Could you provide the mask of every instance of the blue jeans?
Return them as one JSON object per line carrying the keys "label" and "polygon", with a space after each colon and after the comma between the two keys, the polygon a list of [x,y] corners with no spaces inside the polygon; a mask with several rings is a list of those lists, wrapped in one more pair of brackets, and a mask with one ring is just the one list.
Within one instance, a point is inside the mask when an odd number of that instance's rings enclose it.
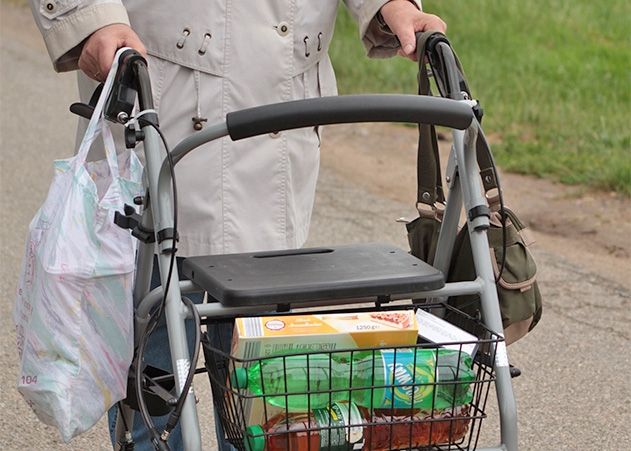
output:
{"label": "blue jeans", "polygon": [[[151,335],[144,352],[144,362],[154,367],[162,369],[171,373],[171,360],[166,323],[164,316],[155,330]],[[139,412],[135,412],[132,433],[135,444],[134,451],[153,451],[150,435]],[[232,451],[236,449],[225,440],[223,428],[217,417],[215,424],[218,445],[220,451]],[[170,435],[168,442],[169,446],[173,451],[184,449],[179,422]],[[108,411],[109,428],[112,444],[115,445],[115,429],[118,410],[116,405]],[[222,351],[229,352],[232,333],[232,328],[220,327]],[[157,258],[154,259],[151,282],[151,289],[158,287],[160,283],[160,276],[158,268]],[[189,351],[193,350],[195,335],[193,323],[191,319],[187,323],[187,332]],[[168,415],[151,417],[159,433],[164,427],[168,419]],[[203,303],[203,293],[188,293],[187,297],[197,304]],[[181,278],[185,279],[181,274],[181,270],[183,258],[177,258],[177,269]]]}

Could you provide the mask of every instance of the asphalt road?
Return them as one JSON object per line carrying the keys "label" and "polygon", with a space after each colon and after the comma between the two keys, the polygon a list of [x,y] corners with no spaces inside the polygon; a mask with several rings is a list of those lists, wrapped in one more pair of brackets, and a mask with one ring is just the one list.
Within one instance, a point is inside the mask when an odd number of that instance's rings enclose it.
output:
{"label": "asphalt road", "polygon": [[[510,361],[523,370],[523,376],[513,381],[519,412],[520,444],[522,450],[627,450],[631,419],[629,379],[631,372],[629,313],[631,293],[627,287],[589,273],[589,260],[581,264],[571,263],[560,255],[541,249],[537,251],[541,287],[546,302],[543,321],[532,334],[509,348]],[[45,196],[52,174],[52,159],[70,156],[73,148],[75,120],[66,108],[75,100],[74,75],[55,75],[28,12],[2,2],[0,20],[0,212],[2,219],[0,242],[3,255],[0,273],[0,288],[4,301],[0,307],[0,363],[4,369],[0,374],[2,393],[0,400],[0,450],[109,450],[104,421],[87,433],[64,446],[54,430],[41,424],[30,411],[15,389],[17,362],[11,313],[25,234],[29,222]],[[367,194],[338,176],[332,167],[323,167],[309,244],[332,244],[362,241],[384,241],[406,246],[402,228],[392,220],[410,210],[407,206]],[[488,419],[484,421],[482,437],[485,443],[495,444],[498,436],[498,419],[491,405]],[[214,449],[211,414],[206,394],[202,400],[205,449]],[[196,391],[207,394],[207,380],[197,377]]]}

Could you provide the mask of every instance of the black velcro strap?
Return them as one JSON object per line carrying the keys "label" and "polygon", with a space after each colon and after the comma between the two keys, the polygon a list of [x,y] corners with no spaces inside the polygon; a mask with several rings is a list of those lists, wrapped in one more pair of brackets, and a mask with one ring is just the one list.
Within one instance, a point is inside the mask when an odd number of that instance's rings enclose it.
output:
{"label": "black velcro strap", "polygon": [[157,235],[159,244],[168,239],[175,239],[176,242],[179,241],[179,234],[175,232],[173,228],[166,228],[161,230],[160,230]]}
{"label": "black velcro strap", "polygon": [[488,206],[484,205],[478,205],[478,206],[471,208],[468,212],[468,217],[470,221],[474,220],[476,218],[481,216],[485,216],[490,218],[490,210]]}

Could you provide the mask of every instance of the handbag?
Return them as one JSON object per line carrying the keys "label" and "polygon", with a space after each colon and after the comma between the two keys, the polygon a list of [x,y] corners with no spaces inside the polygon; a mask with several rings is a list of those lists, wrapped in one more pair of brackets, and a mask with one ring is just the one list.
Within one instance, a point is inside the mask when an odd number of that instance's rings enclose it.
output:
{"label": "handbag", "polygon": [[[476,138],[476,155],[483,187],[490,205],[490,226],[487,232],[492,263],[495,275],[500,309],[506,342],[509,344],[523,337],[536,326],[542,315],[542,299],[536,278],[537,271],[536,264],[528,248],[534,242],[527,233],[527,229],[514,212],[499,203],[500,189],[494,169],[489,145],[480,128]],[[417,206],[420,216],[406,225],[411,254],[433,265],[445,202],[435,128],[430,125],[420,125],[417,159]],[[439,90],[442,96],[447,96],[449,91],[445,64],[436,53],[429,51],[427,44],[430,38],[437,38],[444,42],[448,42],[442,34],[434,32],[418,34],[417,49],[419,64],[419,95],[432,95],[426,65],[430,65]],[[461,228],[456,237],[449,267],[447,282],[468,281],[476,278],[467,226]],[[474,317],[480,314],[480,298],[476,295],[448,297],[448,304]],[[454,52],[454,57],[457,68],[458,88],[472,98],[460,63]],[[450,312],[447,310],[445,319],[450,320]]]}
{"label": "handbag", "polygon": [[[54,161],[54,177],[45,200],[29,226],[13,315],[16,331],[19,359],[18,390],[41,421],[58,429],[63,440],[67,441],[94,425],[113,404],[126,397],[127,374],[133,355],[133,309],[132,290],[135,262],[135,245],[130,233],[114,224],[114,214],[142,192],[142,166],[134,153],[127,149],[117,156],[111,132],[103,116],[103,106],[110,92],[117,66],[115,62],[108,76],[78,151],[73,158]],[[100,135],[104,141],[106,160],[85,162],[92,144]]]}
{"label": "handbag", "polygon": [[[521,338],[534,328],[541,318],[542,312],[542,297],[536,280],[537,272],[536,264],[528,248],[533,242],[525,227],[512,210],[505,208],[506,218],[505,225],[502,224],[499,212],[491,212],[490,227],[487,231],[491,258],[495,277],[500,309],[506,342],[509,344]],[[448,281],[474,280],[475,275],[469,234],[465,226],[457,235],[450,267]],[[476,294],[449,297],[449,304],[472,316],[479,316],[480,300]],[[503,227],[505,227],[506,241],[504,246]],[[449,321],[449,312],[445,317]]]}

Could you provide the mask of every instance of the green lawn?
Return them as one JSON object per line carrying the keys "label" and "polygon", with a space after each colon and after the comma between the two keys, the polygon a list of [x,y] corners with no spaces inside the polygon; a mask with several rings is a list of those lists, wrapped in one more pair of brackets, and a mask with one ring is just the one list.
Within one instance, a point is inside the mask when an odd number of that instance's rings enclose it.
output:
{"label": "green lawn", "polygon": [[[501,166],[505,169],[618,192],[631,196],[631,34],[628,30],[631,16],[631,2],[624,0],[597,2],[582,0],[532,0],[528,2],[513,0],[480,0],[474,1],[424,0],[424,8],[443,17],[449,26],[448,35],[462,62],[474,94],[485,108],[485,131],[495,138],[494,152]],[[356,27],[346,12],[341,12],[331,50],[341,93],[374,92],[396,92],[413,93],[416,89],[416,65],[402,58],[390,60],[367,60],[358,39]]]}

